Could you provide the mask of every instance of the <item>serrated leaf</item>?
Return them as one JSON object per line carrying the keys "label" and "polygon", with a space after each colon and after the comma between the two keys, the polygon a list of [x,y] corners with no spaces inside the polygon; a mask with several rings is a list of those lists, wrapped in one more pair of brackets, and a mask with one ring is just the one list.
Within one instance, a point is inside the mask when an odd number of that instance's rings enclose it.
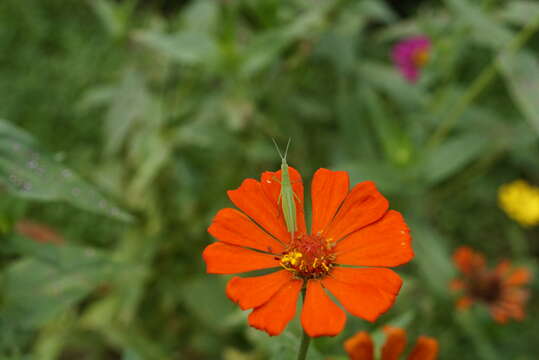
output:
{"label": "serrated leaf", "polygon": [[34,200],[47,201],[64,201],[83,209],[126,221],[131,219],[130,215],[122,211],[110,202],[91,185],[84,181],[71,170],[54,160],[52,156],[38,146],[37,142],[27,133],[21,129],[17,128],[6,121],[0,119],[0,183],[16,196]]}

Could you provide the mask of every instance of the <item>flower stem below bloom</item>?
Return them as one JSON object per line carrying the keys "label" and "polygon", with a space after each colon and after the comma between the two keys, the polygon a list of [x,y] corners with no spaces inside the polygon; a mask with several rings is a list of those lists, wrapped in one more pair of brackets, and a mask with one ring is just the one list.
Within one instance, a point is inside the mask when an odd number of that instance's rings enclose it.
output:
{"label": "flower stem below bloom", "polygon": [[[301,343],[298,354],[297,360],[305,360],[306,358],[311,339],[307,333],[303,330],[303,333]],[[306,288],[302,288],[302,301],[305,302]]]}
{"label": "flower stem below bloom", "polygon": [[297,360],[305,360],[308,350],[310,343],[310,339],[311,339],[304,331],[303,334],[301,343],[298,355]]}

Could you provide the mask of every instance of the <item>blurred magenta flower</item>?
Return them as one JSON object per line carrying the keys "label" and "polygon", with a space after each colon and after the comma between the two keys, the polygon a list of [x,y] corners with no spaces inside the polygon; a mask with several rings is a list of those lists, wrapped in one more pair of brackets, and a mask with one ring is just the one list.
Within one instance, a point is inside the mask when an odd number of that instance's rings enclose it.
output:
{"label": "blurred magenta flower", "polygon": [[421,68],[428,62],[431,43],[428,37],[422,36],[417,36],[415,37],[411,37],[401,41],[394,46],[392,53],[392,57],[395,64],[408,82],[412,83],[416,82],[419,76]]}

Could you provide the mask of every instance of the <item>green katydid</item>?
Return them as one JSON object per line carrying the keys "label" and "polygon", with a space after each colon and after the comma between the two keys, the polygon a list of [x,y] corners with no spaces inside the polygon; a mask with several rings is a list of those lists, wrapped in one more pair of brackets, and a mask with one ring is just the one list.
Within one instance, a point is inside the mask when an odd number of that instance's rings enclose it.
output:
{"label": "green katydid", "polygon": [[297,197],[293,190],[286,159],[291,139],[288,141],[285,152],[283,157],[277,144],[274,139],[272,139],[275,145],[281,159],[281,188],[278,202],[281,204],[283,214],[287,229],[291,234],[292,239],[294,238],[294,234],[297,230],[296,211],[296,206],[295,199]]}

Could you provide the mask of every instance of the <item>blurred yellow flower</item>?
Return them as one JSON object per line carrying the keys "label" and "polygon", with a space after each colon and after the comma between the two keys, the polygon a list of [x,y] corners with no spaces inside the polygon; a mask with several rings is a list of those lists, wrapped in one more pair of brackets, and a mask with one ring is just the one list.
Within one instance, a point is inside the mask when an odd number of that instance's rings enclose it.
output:
{"label": "blurred yellow flower", "polygon": [[501,186],[498,192],[498,199],[499,205],[507,214],[510,217],[519,223],[523,226],[533,226],[539,224],[539,188],[531,185],[523,180],[516,180],[512,182]]}

